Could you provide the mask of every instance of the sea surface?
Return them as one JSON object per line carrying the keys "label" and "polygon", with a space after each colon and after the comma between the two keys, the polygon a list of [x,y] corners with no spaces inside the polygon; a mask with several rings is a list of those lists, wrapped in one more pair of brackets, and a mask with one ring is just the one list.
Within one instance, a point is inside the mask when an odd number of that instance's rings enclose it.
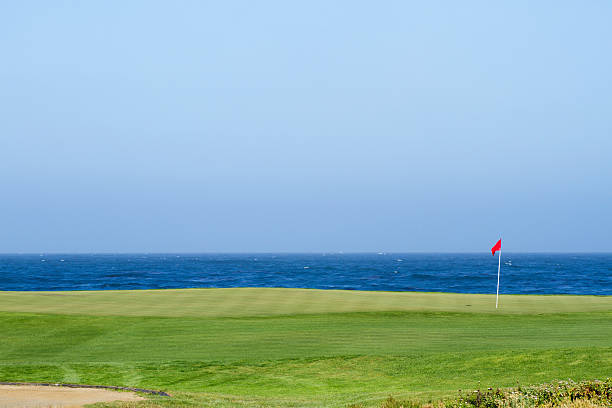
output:
{"label": "sea surface", "polygon": [[[330,253],[326,254],[60,254],[0,255],[0,290],[23,291],[149,289],[174,288],[273,287],[395,291],[425,291],[471,293],[496,293],[498,258],[489,253],[463,254],[370,253],[364,254]],[[612,254],[529,254],[511,253],[502,255],[500,293],[527,294],[573,294],[612,295]]]}

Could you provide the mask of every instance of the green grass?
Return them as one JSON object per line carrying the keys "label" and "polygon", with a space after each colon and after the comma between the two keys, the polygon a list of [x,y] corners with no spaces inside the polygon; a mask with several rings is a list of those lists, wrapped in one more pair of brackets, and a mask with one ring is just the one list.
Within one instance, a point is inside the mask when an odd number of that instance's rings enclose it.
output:
{"label": "green grass", "polygon": [[178,289],[156,290],[40,292],[0,292],[0,311],[95,315],[193,317],[231,317],[360,312],[399,311],[427,311],[481,313],[528,314],[578,312],[608,312],[612,310],[612,297],[592,296],[542,296],[508,295],[501,297],[501,310],[494,309],[495,295],[406,292],[389,292],[264,288],[229,288],[225,289]]}
{"label": "green grass", "polygon": [[352,403],[375,404],[389,395],[427,400],[456,394],[457,390],[485,386],[508,386],[541,383],[568,377],[577,380],[612,376],[612,297],[576,296],[502,296],[500,311],[494,309],[494,295],[475,295],[247,288],[243,289],[209,289],[85,292],[0,292],[0,380],[70,382],[132,386],[167,390],[175,396],[171,399],[153,399],[164,406],[345,406]]}

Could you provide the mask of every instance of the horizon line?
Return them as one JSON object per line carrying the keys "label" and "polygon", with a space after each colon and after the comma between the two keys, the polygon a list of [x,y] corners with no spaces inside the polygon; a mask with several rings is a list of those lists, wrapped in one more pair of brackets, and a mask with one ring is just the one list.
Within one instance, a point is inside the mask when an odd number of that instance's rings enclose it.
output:
{"label": "horizon line", "polygon": [[[339,255],[362,254],[380,255],[395,254],[473,254],[490,253],[490,249],[481,251],[302,251],[211,251],[167,251],[169,252],[155,251],[150,252],[142,251],[91,251],[93,252],[81,251],[72,252],[58,251],[16,252],[0,252],[0,256],[13,255],[120,255]],[[503,254],[612,254],[612,251],[524,251],[510,251],[506,250]]]}

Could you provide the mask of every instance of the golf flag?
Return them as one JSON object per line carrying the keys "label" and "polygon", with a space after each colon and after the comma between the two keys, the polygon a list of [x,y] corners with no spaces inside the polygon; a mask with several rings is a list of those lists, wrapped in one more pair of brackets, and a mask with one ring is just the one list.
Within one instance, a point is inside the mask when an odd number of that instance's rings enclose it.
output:
{"label": "golf flag", "polygon": [[501,263],[501,237],[497,242],[491,249],[492,254],[494,257],[495,252],[499,251],[498,267],[497,284],[496,305],[496,309],[498,308],[499,292],[500,275]]}
{"label": "golf flag", "polygon": [[499,239],[495,245],[494,245],[491,250],[493,256],[494,255],[496,251],[501,250],[501,239]]}

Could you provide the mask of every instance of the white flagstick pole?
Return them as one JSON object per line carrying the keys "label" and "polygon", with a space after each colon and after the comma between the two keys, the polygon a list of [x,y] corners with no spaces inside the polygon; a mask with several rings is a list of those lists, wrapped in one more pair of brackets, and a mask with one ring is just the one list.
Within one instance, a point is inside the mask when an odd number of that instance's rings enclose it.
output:
{"label": "white flagstick pole", "polygon": [[500,247],[499,253],[498,270],[498,275],[497,286],[496,305],[496,310],[498,307],[499,289],[500,276],[501,258],[501,245]]}

